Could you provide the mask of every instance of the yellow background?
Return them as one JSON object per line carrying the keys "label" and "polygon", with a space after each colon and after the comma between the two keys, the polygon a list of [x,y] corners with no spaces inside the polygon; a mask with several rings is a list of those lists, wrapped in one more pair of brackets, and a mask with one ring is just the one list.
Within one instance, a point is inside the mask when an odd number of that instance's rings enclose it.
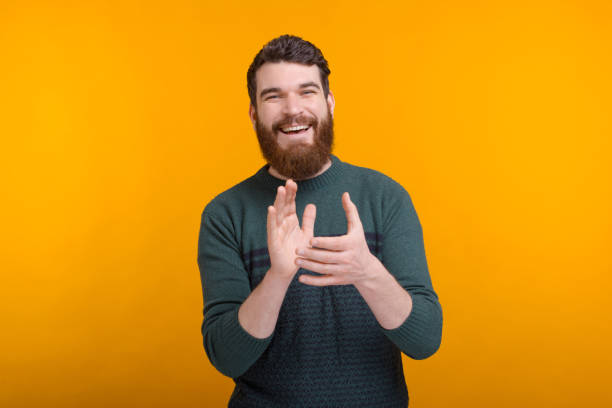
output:
{"label": "yellow background", "polygon": [[12,1],[0,3],[0,106],[2,221],[0,305],[0,407],[224,407],[234,385],[207,361],[201,342],[202,297],[196,255],[201,210],[215,195],[253,174],[264,164],[248,115],[246,71],[256,52],[269,40],[284,33],[297,34],[319,46],[331,65],[330,84],[336,98],[336,153],[343,161],[383,171],[410,191],[422,224],[431,276],[445,313],[442,346],[429,360],[404,360],[412,407],[610,407],[611,261],[612,2],[604,1],[475,1],[343,2],[93,1]]}

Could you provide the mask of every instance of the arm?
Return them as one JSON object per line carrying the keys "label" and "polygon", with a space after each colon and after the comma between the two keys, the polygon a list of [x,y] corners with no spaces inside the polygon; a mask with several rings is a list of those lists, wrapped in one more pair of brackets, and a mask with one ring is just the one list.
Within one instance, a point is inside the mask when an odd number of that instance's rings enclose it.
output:
{"label": "arm", "polygon": [[371,278],[356,282],[354,285],[360,293],[372,311],[377,320],[383,329],[390,330],[397,328],[403,323],[410,314],[412,310],[412,299],[410,295],[387,270],[381,262],[376,257],[372,256],[372,265],[369,269],[373,272]]}
{"label": "arm", "polygon": [[247,272],[242,261],[238,245],[234,242],[230,224],[225,223],[205,210],[202,217],[198,246],[198,263],[202,283],[204,304],[204,318],[202,326],[203,344],[207,355],[212,364],[224,375],[234,378],[242,374],[258,359],[268,346],[272,336],[262,339],[254,337],[241,326],[238,319],[239,306],[252,294]]}
{"label": "arm", "polygon": [[273,334],[281,307],[285,296],[291,281],[278,273],[273,271],[271,267],[266,273],[263,279],[239,308],[238,317],[240,323],[243,328],[254,337],[265,339]]}
{"label": "arm", "polygon": [[289,285],[298,269],[295,265],[295,247],[307,244],[312,235],[316,210],[312,203],[306,207],[303,217],[303,226],[300,230],[295,210],[295,198],[298,185],[289,179],[285,187],[279,187],[274,204],[268,208],[267,228],[268,244],[271,266],[258,286],[251,293],[248,275],[243,266],[238,245],[234,241],[230,221],[225,224],[204,211],[200,233],[198,260],[202,279],[205,307],[202,331],[206,353],[214,366],[224,374],[235,378],[245,372],[261,355],[270,343],[281,306]]}
{"label": "arm", "polygon": [[409,194],[398,184],[393,184],[396,188],[393,195],[394,199],[389,202],[390,209],[385,221],[382,249],[382,263],[388,272],[409,295],[412,301],[411,309],[407,318],[396,328],[388,329],[381,324],[386,335],[407,355],[414,359],[424,359],[434,354],[440,346],[442,333],[442,309],[437,296],[433,289],[429,273],[425,254],[422,230],[418,217]]}
{"label": "arm", "polygon": [[312,240],[312,249],[307,248],[299,250],[298,265],[325,275],[320,277],[301,275],[300,282],[317,286],[351,284],[355,286],[369,306],[386,335],[407,355],[415,359],[423,359],[432,355],[439,347],[441,339],[442,319],[442,310],[431,284],[426,262],[421,228],[408,193],[397,184],[400,189],[387,204],[392,208],[387,212],[383,236],[382,263],[371,253],[367,245],[357,209],[346,192],[342,199],[348,222],[348,234],[341,237],[317,237]]}
{"label": "arm", "polygon": [[268,207],[267,222],[267,241],[271,267],[262,281],[240,308],[239,315],[240,322],[245,329],[255,337],[265,338],[273,333],[277,321],[281,306],[289,286],[299,268],[295,264],[295,248],[307,245],[313,234],[314,225],[316,214],[316,207],[312,204],[307,205],[304,211],[302,228],[300,228],[296,212],[295,201],[297,190],[297,184],[289,179],[284,187],[279,185],[274,205]]}

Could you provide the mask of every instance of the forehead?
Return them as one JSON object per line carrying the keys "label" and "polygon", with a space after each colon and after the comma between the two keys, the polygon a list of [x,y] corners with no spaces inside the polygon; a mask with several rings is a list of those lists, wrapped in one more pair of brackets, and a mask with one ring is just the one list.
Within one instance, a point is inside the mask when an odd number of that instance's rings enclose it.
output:
{"label": "forehead", "polygon": [[268,62],[262,65],[256,72],[257,91],[271,87],[277,87],[283,89],[297,87],[300,83],[313,82],[321,85],[319,74],[319,70],[317,65],[304,65],[296,63],[285,62],[271,63]]}

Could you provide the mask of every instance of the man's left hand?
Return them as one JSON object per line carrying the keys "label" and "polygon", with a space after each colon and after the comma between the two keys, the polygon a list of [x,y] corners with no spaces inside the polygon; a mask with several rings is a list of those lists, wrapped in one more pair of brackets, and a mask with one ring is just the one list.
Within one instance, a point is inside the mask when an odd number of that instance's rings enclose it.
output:
{"label": "man's left hand", "polygon": [[311,239],[310,244],[313,248],[297,248],[296,264],[302,268],[322,274],[324,276],[317,276],[302,274],[299,279],[300,283],[316,286],[355,284],[374,277],[379,271],[380,262],[369,250],[356,205],[351,200],[347,191],[342,196],[342,204],[346,214],[348,226],[348,231],[346,235],[335,237],[315,237]]}

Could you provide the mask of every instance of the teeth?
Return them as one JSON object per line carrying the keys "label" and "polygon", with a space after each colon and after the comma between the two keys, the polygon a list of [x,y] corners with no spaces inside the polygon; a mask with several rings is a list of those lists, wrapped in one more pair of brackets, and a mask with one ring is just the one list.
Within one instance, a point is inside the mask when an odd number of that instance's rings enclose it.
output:
{"label": "teeth", "polygon": [[306,129],[310,126],[293,126],[295,127],[284,128],[280,129],[284,132],[296,131]]}

